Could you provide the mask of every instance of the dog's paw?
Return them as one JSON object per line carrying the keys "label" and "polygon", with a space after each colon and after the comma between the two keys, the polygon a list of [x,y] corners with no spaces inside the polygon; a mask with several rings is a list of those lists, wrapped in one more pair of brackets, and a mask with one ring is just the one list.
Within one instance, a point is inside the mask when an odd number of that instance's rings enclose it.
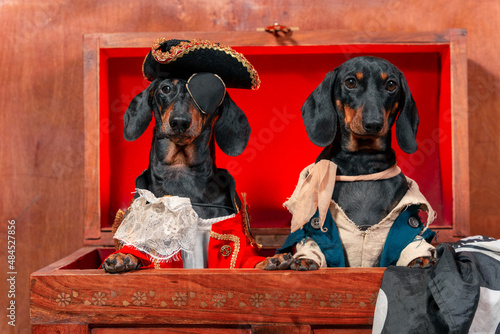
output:
{"label": "dog's paw", "polygon": [[319,265],[314,261],[310,259],[298,259],[293,261],[290,265],[290,269],[292,270],[301,271],[308,271],[315,270],[319,269]]}
{"label": "dog's paw", "polygon": [[418,257],[410,262],[408,265],[408,267],[413,268],[422,268],[424,269],[429,268],[435,265],[436,263],[436,258],[434,257]]}
{"label": "dog's paw", "polygon": [[104,262],[102,266],[105,271],[109,273],[117,273],[130,271],[139,269],[141,266],[141,262],[136,256],[129,254],[120,253],[116,253],[110,255]]}
{"label": "dog's paw", "polygon": [[293,255],[289,253],[286,253],[282,254],[277,254],[272,257],[268,257],[263,261],[259,263],[254,267],[258,269],[269,270],[286,270],[290,268],[290,264],[294,261]]}

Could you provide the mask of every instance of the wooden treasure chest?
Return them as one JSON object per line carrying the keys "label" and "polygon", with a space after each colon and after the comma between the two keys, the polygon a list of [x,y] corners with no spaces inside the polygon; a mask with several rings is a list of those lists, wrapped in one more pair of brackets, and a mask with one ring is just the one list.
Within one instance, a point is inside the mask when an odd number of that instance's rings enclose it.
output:
{"label": "wooden treasure chest", "polygon": [[279,271],[271,272],[254,269],[151,269],[112,275],[98,268],[105,257],[114,250],[111,228],[117,210],[128,207],[135,189],[134,180],[147,167],[152,130],[132,143],[123,139],[123,114],[131,100],[148,85],[141,72],[142,63],[154,40],[161,37],[183,39],[200,38],[228,45],[244,55],[257,70],[261,79],[260,89],[255,91],[228,89],[232,98],[246,114],[252,129],[251,139],[242,155],[231,157],[216,151],[217,166],[228,170],[234,177],[239,191],[246,193],[250,209],[252,234],[262,246],[261,255],[272,255],[283,243],[290,231],[290,213],[281,205],[292,194],[300,171],[315,160],[322,148],[315,146],[307,137],[300,111],[302,104],[327,73],[348,59],[360,55],[371,55],[387,59],[398,67],[405,75],[419,110],[420,123],[417,140],[419,147],[416,153],[409,155],[394,146],[400,169],[416,182],[437,213],[437,218],[431,227],[437,234],[437,242],[452,241],[469,233],[469,185],[466,36],[464,30],[455,29],[437,33],[407,34],[378,34],[344,31],[188,32],[93,34],[84,36],[85,188],[84,234],[86,247],[31,275],[31,320],[34,333],[160,333],[169,332],[240,333],[280,331],[286,333],[370,332],[375,304],[384,268],[331,268],[308,272]]}

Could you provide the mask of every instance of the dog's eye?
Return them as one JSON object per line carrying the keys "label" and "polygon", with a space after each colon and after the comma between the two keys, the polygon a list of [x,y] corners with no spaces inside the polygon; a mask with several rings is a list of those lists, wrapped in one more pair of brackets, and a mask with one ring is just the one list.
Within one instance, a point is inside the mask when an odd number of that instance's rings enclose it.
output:
{"label": "dog's eye", "polygon": [[345,80],[345,85],[350,89],[352,89],[356,87],[357,86],[357,82],[356,79],[352,78],[349,78]]}
{"label": "dog's eye", "polygon": [[395,81],[391,80],[389,80],[386,84],[386,90],[390,91],[394,91],[397,87],[397,85]]}
{"label": "dog's eye", "polygon": [[162,87],[161,90],[164,94],[169,94],[171,92],[172,88],[170,86],[166,85]]}

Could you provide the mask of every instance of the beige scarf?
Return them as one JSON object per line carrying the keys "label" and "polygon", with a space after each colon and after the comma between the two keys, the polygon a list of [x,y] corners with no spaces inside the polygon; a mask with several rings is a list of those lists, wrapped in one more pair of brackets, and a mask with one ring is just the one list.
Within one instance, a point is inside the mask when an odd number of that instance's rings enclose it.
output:
{"label": "beige scarf", "polygon": [[292,195],[283,205],[292,213],[291,232],[295,232],[308,222],[318,209],[321,229],[323,230],[323,225],[330,205],[332,201],[332,195],[336,181],[370,181],[388,179],[397,175],[402,172],[396,164],[384,171],[372,174],[353,176],[336,175],[337,169],[337,165],[328,160],[320,160],[319,162],[308,166],[301,172],[299,181]]}

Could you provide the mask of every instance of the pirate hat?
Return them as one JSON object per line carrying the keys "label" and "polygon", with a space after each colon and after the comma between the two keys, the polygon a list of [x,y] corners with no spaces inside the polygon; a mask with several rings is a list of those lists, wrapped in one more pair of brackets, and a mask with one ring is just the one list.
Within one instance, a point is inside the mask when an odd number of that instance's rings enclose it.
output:
{"label": "pirate hat", "polygon": [[159,77],[174,77],[188,79],[193,73],[208,72],[218,75],[223,81],[226,87],[231,88],[258,89],[260,85],[260,80],[257,72],[247,59],[241,54],[228,47],[218,43],[214,43],[204,40],[195,39],[191,40],[163,39],[158,39],[154,43],[143,64],[143,72],[144,76],[147,80],[152,81]]}

